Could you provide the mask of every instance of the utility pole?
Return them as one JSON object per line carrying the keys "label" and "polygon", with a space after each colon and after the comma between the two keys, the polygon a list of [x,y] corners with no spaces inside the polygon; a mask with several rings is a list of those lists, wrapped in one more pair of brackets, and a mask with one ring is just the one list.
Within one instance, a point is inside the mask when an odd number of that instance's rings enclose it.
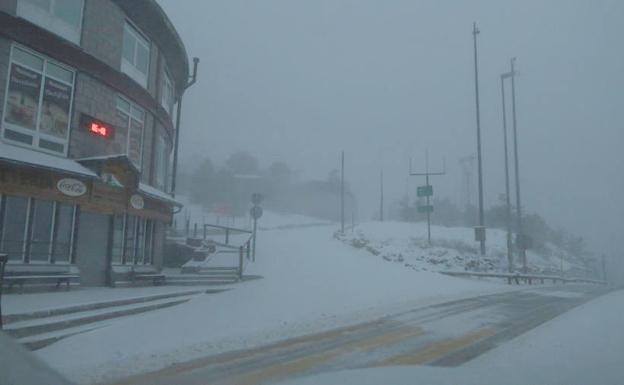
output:
{"label": "utility pole", "polygon": [[383,182],[384,184],[383,175],[383,170],[381,170],[380,175],[380,221],[383,222],[384,220],[384,187]]}
{"label": "utility pole", "polygon": [[470,154],[470,155],[459,158],[459,162],[462,170],[463,178],[464,190],[462,202],[466,209],[472,206],[472,186],[474,166],[474,162],[475,158],[474,154]]}
{"label": "utility pole", "polygon": [[523,268],[523,273],[527,274],[528,270],[526,255],[526,239],[523,230],[522,223],[521,200],[520,190],[519,167],[518,145],[517,140],[517,126],[516,113],[515,90],[515,57],[510,60],[511,66],[511,76],[512,110],[512,121],[513,125],[514,147],[515,174],[517,218],[517,241],[519,248],[520,259],[522,260]]}
{"label": "utility pole", "polygon": [[345,202],[344,195],[344,151],[342,151],[341,154],[341,234],[344,234],[345,230],[345,213],[344,200]]}
{"label": "utility pole", "polygon": [[476,118],[477,138],[478,175],[479,210],[479,226],[481,230],[479,238],[480,246],[480,254],[485,256],[485,231],[483,201],[483,186],[482,163],[481,140],[480,117],[479,96],[478,71],[477,35],[480,33],[474,21],[473,28],[474,62],[475,88]]}
{"label": "utility pole", "polygon": [[512,245],[511,216],[510,189],[508,159],[508,141],[507,136],[506,113],[505,90],[504,83],[505,79],[514,75],[510,72],[501,75],[501,85],[502,107],[503,128],[504,148],[505,185],[506,213],[507,247],[508,270],[509,274],[513,272],[513,256]]}
{"label": "utility pole", "polygon": [[433,208],[430,204],[430,198],[433,194],[433,189],[429,182],[429,177],[437,175],[445,175],[445,161],[443,164],[443,172],[429,172],[428,161],[428,151],[426,151],[425,173],[413,173],[411,169],[411,161],[410,164],[410,176],[425,176],[426,185],[418,187],[417,193],[419,197],[426,197],[426,205],[423,209],[421,205],[419,208],[419,212],[421,209],[426,212],[427,216],[428,245],[431,245],[431,223],[430,218]]}

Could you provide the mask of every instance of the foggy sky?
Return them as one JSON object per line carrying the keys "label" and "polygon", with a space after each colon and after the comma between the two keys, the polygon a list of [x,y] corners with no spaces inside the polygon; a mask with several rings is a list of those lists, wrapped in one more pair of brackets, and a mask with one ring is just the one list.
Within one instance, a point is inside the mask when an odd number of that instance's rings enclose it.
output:
{"label": "foggy sky", "polygon": [[[381,168],[385,169],[387,202],[405,194],[409,157],[413,157],[414,167],[423,166],[425,149],[429,149],[431,169],[446,159],[448,175],[432,179],[436,194],[459,202],[462,188],[458,157],[476,153],[472,36],[472,21],[479,24],[479,59],[485,195],[486,205],[494,204],[504,189],[501,110],[499,75],[509,70],[509,58],[517,56],[517,102],[522,195],[525,211],[541,213],[549,223],[585,237],[594,251],[622,255],[621,235],[624,230],[624,72],[624,1],[547,1],[285,0],[243,1],[239,0],[159,0],[181,35],[190,56],[201,57],[198,82],[187,93],[184,101],[181,166],[192,170],[197,160],[207,156],[218,163],[238,149],[254,153],[265,167],[275,160],[284,160],[300,172],[302,178],[324,178],[331,168],[337,168],[341,149],[346,152],[347,175],[358,198],[361,218],[369,218],[378,206],[378,175]],[[411,195],[423,180],[409,180]]]}

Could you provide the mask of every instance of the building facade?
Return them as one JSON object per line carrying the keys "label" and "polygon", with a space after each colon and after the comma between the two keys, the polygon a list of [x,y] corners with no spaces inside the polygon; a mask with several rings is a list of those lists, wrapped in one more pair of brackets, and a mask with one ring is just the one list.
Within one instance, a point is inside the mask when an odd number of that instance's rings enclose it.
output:
{"label": "building facade", "polygon": [[107,285],[126,272],[159,270],[162,265],[165,229],[178,205],[170,195],[174,138],[175,104],[188,82],[188,60],[184,46],[168,18],[154,0],[0,0],[0,252],[9,255],[8,271],[40,272],[69,270],[80,273],[82,285]]}

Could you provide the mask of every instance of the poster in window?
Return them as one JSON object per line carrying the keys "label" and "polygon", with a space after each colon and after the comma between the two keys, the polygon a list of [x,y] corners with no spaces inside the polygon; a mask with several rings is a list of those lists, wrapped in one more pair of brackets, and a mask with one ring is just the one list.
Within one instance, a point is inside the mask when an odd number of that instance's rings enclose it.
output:
{"label": "poster in window", "polygon": [[141,162],[141,150],[142,134],[143,128],[142,124],[138,122],[133,119],[132,118],[130,124],[129,137],[128,156],[135,165],[139,166]]}
{"label": "poster in window", "polygon": [[72,87],[63,83],[54,80],[46,77],[44,88],[40,128],[41,132],[61,138],[65,138],[67,133],[69,122],[69,115]]}
{"label": "poster in window", "polygon": [[41,75],[35,72],[18,65],[12,63],[6,107],[5,122],[25,128],[35,130],[36,128],[36,123],[41,83]]}

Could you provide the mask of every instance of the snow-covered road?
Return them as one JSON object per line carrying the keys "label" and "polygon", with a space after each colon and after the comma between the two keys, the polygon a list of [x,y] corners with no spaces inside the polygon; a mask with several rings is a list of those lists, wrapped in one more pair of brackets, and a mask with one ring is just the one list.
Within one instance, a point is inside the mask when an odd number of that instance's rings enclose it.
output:
{"label": "snow-covered road", "polygon": [[[47,363],[78,383],[89,383],[112,380],[138,373],[156,370],[193,359],[236,349],[247,349],[298,336],[325,331],[394,313],[403,309],[477,295],[518,289],[499,282],[475,281],[452,278],[429,272],[418,272],[385,261],[363,250],[357,250],[333,238],[334,226],[315,226],[266,230],[259,233],[257,263],[248,265],[245,273],[262,275],[264,279],[241,283],[233,290],[215,295],[200,296],[179,306],[116,320],[106,327],[70,337],[37,352]],[[272,227],[267,219],[263,226]]]}
{"label": "snow-covered road", "polygon": [[[167,384],[190,385],[208,384],[215,385],[244,385],[271,384],[285,379],[355,368],[385,368],[397,366],[425,365],[450,368],[459,366],[584,302],[604,292],[604,288],[595,286],[568,286],[564,288],[548,287],[480,296],[410,309],[372,321],[288,340],[258,348],[202,358],[160,371],[123,380],[117,385],[163,385]],[[507,361],[495,360],[498,365],[506,361],[506,368],[514,368],[519,357],[512,351]],[[326,384],[313,378],[311,384]],[[486,361],[486,370],[491,370],[490,361]],[[550,338],[549,342],[554,343],[558,340]]]}

